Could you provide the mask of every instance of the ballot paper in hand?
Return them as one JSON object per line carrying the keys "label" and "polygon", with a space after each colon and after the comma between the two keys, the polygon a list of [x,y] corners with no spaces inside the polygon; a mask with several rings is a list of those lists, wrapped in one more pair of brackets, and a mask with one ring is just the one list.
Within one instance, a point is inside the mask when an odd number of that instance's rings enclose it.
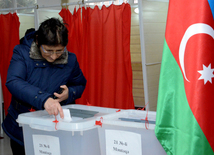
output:
{"label": "ballot paper in hand", "polygon": [[63,119],[61,118],[59,112],[57,116],[56,115],[57,120],[60,120],[66,122],[71,122],[72,120],[69,109],[63,109],[64,117]]}

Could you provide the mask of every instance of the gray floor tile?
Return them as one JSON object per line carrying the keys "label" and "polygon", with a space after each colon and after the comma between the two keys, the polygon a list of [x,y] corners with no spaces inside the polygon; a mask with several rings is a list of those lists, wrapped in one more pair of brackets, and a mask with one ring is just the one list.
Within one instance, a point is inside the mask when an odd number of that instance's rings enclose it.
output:
{"label": "gray floor tile", "polygon": [[[8,136],[7,136],[4,132],[2,136],[0,133],[0,137],[3,137],[3,139],[0,139],[0,155],[12,155],[12,152],[10,146],[10,140]],[[1,131],[1,127],[0,129]]]}

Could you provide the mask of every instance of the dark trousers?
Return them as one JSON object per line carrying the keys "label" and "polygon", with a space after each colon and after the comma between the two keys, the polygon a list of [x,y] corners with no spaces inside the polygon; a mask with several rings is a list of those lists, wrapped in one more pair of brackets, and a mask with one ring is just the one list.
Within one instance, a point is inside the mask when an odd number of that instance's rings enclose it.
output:
{"label": "dark trousers", "polygon": [[24,146],[21,145],[15,141],[11,139],[10,138],[10,143],[13,155],[25,155],[25,153]]}

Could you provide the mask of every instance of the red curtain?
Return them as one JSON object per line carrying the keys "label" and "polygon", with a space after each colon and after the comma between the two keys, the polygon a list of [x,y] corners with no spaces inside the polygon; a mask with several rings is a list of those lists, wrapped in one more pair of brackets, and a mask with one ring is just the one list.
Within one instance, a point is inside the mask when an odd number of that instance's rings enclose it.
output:
{"label": "red curtain", "polygon": [[63,19],[69,32],[69,41],[67,47],[67,48],[70,52],[75,53],[78,57],[78,51],[81,51],[82,35],[82,30],[81,13],[81,9],[77,9],[79,10],[77,12],[75,7],[73,14],[73,16],[70,11],[64,8],[64,9],[61,10],[59,14]]}
{"label": "red curtain", "polygon": [[69,41],[68,50],[76,54],[82,70],[87,80],[87,85],[81,99],[77,100],[77,103],[82,104],[86,104],[87,102],[91,105],[105,107],[128,109],[134,109],[134,104],[132,92],[132,73],[130,53],[130,36],[131,14],[131,8],[129,4],[124,3],[121,5],[110,5],[109,7],[103,6],[101,10],[96,5],[94,9],[87,7],[86,10],[83,6],[81,15],[81,9],[75,10],[72,16],[69,10],[63,9],[60,14],[65,22],[68,23],[69,35]]}
{"label": "red curtain", "polygon": [[7,72],[10,62],[13,52],[13,47],[14,49],[15,45],[19,44],[19,28],[20,24],[19,19],[16,13],[10,14],[12,13],[9,13],[5,15],[1,14],[0,17],[0,60],[0,70],[2,86],[3,93],[4,105],[5,114],[7,114],[7,110],[10,104],[11,99],[11,95],[5,85],[6,82]]}

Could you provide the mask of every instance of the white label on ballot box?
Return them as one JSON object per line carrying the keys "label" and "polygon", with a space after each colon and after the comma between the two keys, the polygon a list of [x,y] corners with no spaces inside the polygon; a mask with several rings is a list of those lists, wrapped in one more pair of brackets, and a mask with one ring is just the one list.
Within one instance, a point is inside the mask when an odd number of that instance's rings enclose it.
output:
{"label": "white label on ballot box", "polygon": [[43,135],[32,135],[33,137],[34,153],[34,155],[60,155],[60,146],[59,139],[58,137]]}
{"label": "white label on ballot box", "polygon": [[106,155],[142,155],[141,140],[141,135],[136,133],[124,131],[116,130],[107,130],[105,131],[106,145]]}

